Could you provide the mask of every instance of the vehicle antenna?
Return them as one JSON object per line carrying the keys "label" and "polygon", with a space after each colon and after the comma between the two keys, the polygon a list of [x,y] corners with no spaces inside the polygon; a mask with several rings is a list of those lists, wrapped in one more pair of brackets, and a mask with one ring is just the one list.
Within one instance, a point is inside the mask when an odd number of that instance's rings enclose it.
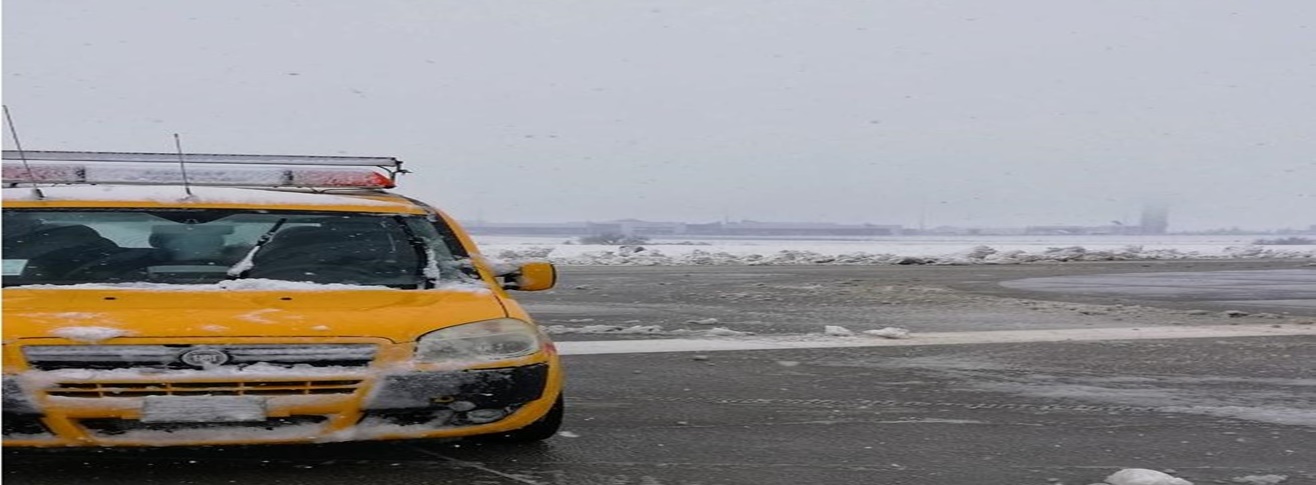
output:
{"label": "vehicle antenna", "polygon": [[26,158],[25,152],[20,141],[8,107],[7,105],[3,105],[3,111],[19,156],[23,166],[32,185],[32,189],[34,196],[38,199],[45,199],[44,195],[41,191],[34,176],[31,168]]}
{"label": "vehicle antenna", "polygon": [[183,151],[181,147],[181,141],[178,133],[173,134],[177,152],[185,191],[189,198],[193,196],[187,174]]}

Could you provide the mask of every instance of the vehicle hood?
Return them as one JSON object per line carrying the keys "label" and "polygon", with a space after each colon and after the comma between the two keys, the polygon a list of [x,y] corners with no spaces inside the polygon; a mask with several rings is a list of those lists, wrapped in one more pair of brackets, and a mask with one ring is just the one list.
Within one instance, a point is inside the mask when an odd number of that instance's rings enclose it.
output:
{"label": "vehicle hood", "polygon": [[371,337],[407,343],[428,332],[453,325],[505,317],[507,313],[498,295],[486,289],[436,290],[271,291],[179,291],[55,289],[7,289],[3,291],[4,341],[25,338],[60,337],[85,343],[110,343],[118,337],[156,338],[301,337]]}

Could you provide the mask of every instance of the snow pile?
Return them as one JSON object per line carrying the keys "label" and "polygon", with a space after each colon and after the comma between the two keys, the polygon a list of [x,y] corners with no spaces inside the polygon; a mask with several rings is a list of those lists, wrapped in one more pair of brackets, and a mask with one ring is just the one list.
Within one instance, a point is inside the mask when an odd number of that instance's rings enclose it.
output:
{"label": "snow pile", "polygon": [[853,336],[854,332],[844,327],[840,326],[831,326],[829,325],[824,327],[823,335],[832,336]]}
{"label": "snow pile", "polygon": [[907,329],[896,327],[885,327],[885,328],[873,330],[869,330],[862,332],[865,335],[873,336],[891,339],[906,339],[911,337],[910,331]]}
{"label": "snow pile", "polygon": [[1316,250],[1290,249],[1277,249],[1260,246],[1231,246],[1212,253],[1183,249],[1149,249],[1139,245],[1131,245],[1114,249],[1092,249],[1082,246],[1053,247],[1042,250],[999,250],[986,245],[947,254],[932,255],[856,252],[828,253],[799,249],[787,249],[765,254],[740,254],[724,251],[697,249],[669,255],[655,249],[636,251],[633,247],[570,253],[559,248],[538,246],[525,249],[504,249],[498,253],[501,260],[546,259],[562,265],[631,265],[650,266],[691,265],[927,265],[1010,264],[1085,261],[1127,261],[1205,259],[1316,259]]}
{"label": "snow pile", "polygon": [[736,336],[753,335],[753,332],[749,332],[737,331],[722,327],[716,327],[706,330],[687,330],[683,329],[673,331],[674,334],[679,335],[692,335],[690,334],[713,336]]}
{"label": "snow pile", "polygon": [[123,336],[131,335],[133,333],[126,330],[116,328],[92,326],[79,326],[77,327],[65,327],[53,329],[51,335],[85,343],[94,344],[110,339]]}
{"label": "snow pile", "polygon": [[1193,485],[1193,483],[1155,470],[1131,468],[1121,470],[1111,475],[1105,479],[1105,483],[1112,485]]}
{"label": "snow pile", "polygon": [[[896,327],[885,327],[881,329],[861,331],[861,335],[893,339],[906,339],[911,337],[911,332],[907,329]],[[855,332],[845,327],[840,326],[826,325],[823,330],[823,335],[833,337],[850,337],[857,336]]]}

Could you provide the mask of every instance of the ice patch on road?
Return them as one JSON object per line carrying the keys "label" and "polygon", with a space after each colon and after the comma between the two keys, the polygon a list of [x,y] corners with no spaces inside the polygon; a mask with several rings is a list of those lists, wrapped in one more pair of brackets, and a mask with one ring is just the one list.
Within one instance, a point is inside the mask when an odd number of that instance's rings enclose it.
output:
{"label": "ice patch on road", "polygon": [[1219,388],[1201,389],[1165,387],[1147,388],[1127,388],[1064,383],[1066,379],[1036,375],[1005,381],[1013,378],[968,372],[965,377],[972,380],[974,388],[1051,399],[1068,399],[1117,404],[1140,407],[1152,407],[1164,412],[1201,415],[1293,426],[1316,426],[1316,409],[1296,407],[1284,403],[1296,397],[1274,393],[1235,391],[1223,394]]}
{"label": "ice patch on road", "polygon": [[1292,426],[1316,427],[1316,410],[1309,405],[1312,379],[1270,378],[1187,377],[1170,375],[1110,376],[1075,374],[1067,368],[1047,369],[1011,365],[992,355],[963,353],[956,357],[920,357],[887,359],[875,364],[861,359],[838,361],[829,365],[894,367],[932,372],[950,377],[967,389],[1053,400],[1079,401],[1126,406],[1168,413],[1188,414]]}
{"label": "ice patch on road", "polygon": [[1252,475],[1237,477],[1231,479],[1232,482],[1248,485],[1276,485],[1282,483],[1288,479],[1288,476],[1284,475]]}
{"label": "ice patch on road", "polygon": [[1199,414],[1227,418],[1284,425],[1316,427],[1316,409],[1270,406],[1188,406],[1176,407],[1172,406],[1161,408],[1165,411],[1192,414]]}

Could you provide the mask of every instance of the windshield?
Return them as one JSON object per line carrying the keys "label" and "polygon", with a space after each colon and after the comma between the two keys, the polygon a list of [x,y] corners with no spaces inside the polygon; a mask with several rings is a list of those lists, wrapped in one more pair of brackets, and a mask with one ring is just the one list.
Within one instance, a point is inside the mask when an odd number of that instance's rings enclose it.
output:
{"label": "windshield", "polygon": [[414,288],[430,287],[437,279],[463,279],[462,264],[467,255],[446,227],[420,216],[326,212],[215,210],[87,210],[65,211],[3,210],[3,282],[5,286],[42,284],[125,283],[212,284],[228,279],[252,278],[306,282]]}

